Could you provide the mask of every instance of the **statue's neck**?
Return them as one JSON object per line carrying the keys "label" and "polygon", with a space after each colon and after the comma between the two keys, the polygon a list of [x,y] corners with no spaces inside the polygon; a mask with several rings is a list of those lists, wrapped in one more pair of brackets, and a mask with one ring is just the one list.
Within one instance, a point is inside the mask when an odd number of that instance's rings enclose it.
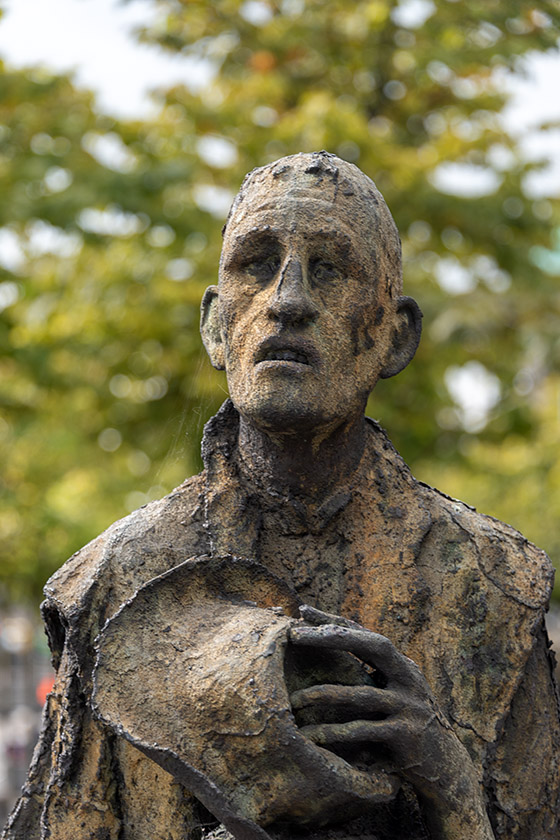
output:
{"label": "statue's neck", "polygon": [[269,492],[287,496],[295,495],[311,504],[317,503],[350,481],[360,462],[365,445],[366,427],[365,417],[361,415],[333,428],[303,433],[272,433],[261,429],[241,417],[240,421],[238,445],[242,468]]}

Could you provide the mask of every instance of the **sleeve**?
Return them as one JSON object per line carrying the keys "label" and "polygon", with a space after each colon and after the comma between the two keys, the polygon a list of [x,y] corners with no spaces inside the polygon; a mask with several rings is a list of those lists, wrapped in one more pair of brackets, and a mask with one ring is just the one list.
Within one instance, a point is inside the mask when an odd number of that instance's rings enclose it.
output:
{"label": "sleeve", "polygon": [[551,650],[543,621],[536,635],[535,644],[503,725],[501,736],[496,743],[486,786],[490,801],[490,813],[496,837],[511,840],[556,840],[560,835],[560,718],[558,688],[554,676],[555,657]]}
{"label": "sleeve", "polygon": [[47,630],[53,650],[53,660],[57,669],[55,684],[46,702],[40,736],[22,793],[2,836],[2,840],[42,840],[47,837],[55,839],[101,836],[114,840],[119,836],[119,820],[110,782],[111,755],[109,743],[89,715],[81,688],[78,665],[68,645],[64,642],[63,625],[53,609],[48,615]]}
{"label": "sleeve", "polygon": [[167,840],[193,840],[199,833],[201,805],[165,771],[94,719],[90,711],[89,694],[85,687],[78,661],[64,632],[64,622],[51,603],[44,613],[57,671],[56,681],[45,707],[42,728],[25,785],[2,835],[3,840],[89,840],[94,836],[108,840],[149,840],[165,836]]}

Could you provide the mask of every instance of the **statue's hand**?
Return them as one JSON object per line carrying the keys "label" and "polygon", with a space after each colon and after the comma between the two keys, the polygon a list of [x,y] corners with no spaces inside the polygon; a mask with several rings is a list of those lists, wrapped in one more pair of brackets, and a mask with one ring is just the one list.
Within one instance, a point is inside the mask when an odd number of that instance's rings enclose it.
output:
{"label": "statue's hand", "polygon": [[[383,687],[332,684],[316,685],[293,692],[290,699],[295,712],[311,706],[340,710],[347,721],[342,723],[320,723],[302,727],[302,732],[318,745],[329,748],[354,744],[382,744],[389,748],[391,757],[401,776],[421,787],[425,784],[429,787],[440,770],[439,756],[433,756],[432,740],[452,737],[451,728],[440,713],[424,677],[414,662],[399,652],[387,638],[357,625],[337,622],[313,626],[302,625],[291,629],[290,637],[293,644],[348,651],[375,670]],[[304,607],[301,612],[308,621],[312,615],[314,624],[319,614]],[[333,673],[333,683],[338,682],[337,675]]]}
{"label": "statue's hand", "polygon": [[324,614],[312,608],[302,607],[302,618],[317,626],[302,625],[291,628],[290,636],[292,644],[351,652],[382,677],[378,682],[384,687],[335,684],[337,674],[333,674],[333,684],[316,685],[293,692],[290,701],[295,712],[313,706],[319,721],[321,709],[339,709],[346,720],[340,723],[317,723],[301,727],[302,733],[316,744],[336,752],[341,750],[346,754],[353,745],[383,744],[383,752],[390,756],[387,770],[395,772],[414,787],[434,840],[463,840],[467,835],[473,840],[487,840],[494,837],[487,818],[477,773],[468,754],[439,708],[422,673],[415,663],[397,650],[389,639],[346,620]]}

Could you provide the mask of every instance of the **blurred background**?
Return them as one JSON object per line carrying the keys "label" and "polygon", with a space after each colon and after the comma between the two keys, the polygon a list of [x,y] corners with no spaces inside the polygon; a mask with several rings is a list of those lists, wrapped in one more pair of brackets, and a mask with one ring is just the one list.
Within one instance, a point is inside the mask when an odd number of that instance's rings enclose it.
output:
{"label": "blurred background", "polygon": [[424,338],[414,364],[396,379],[381,383],[370,400],[369,414],[382,422],[417,477],[515,526],[560,562],[560,96],[560,3],[507,0],[245,0],[14,0],[1,4],[0,39],[0,233],[0,824],[24,776],[51,673],[37,611],[45,579],[72,553],[116,519],[166,492],[200,468],[199,444],[203,425],[227,395],[226,380],[207,363],[198,335],[198,306],[203,288],[216,280],[221,228],[231,200],[247,170],[287,154],[325,148],[360,166],[384,192],[403,239],[405,287],[424,310]]}

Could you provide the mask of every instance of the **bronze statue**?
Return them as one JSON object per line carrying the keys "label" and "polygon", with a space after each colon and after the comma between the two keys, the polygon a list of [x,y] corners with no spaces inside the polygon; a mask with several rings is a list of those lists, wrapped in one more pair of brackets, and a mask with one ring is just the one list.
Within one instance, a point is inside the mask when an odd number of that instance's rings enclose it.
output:
{"label": "bronze statue", "polygon": [[231,398],[206,426],[203,444],[204,472],[118,523],[71,558],[47,583],[44,615],[58,677],[25,789],[3,836],[4,840],[196,840],[200,838],[344,840],[551,840],[559,838],[559,707],[543,616],[553,583],[549,558],[511,528],[415,480],[379,425],[364,417],[365,401],[379,379],[394,376],[412,360],[420,335],[421,311],[402,291],[399,236],[388,209],[372,181],[352,165],[322,151],[288,157],[248,174],[225,225],[218,287],[207,289],[202,304],[201,334],[213,365],[226,370]]}

